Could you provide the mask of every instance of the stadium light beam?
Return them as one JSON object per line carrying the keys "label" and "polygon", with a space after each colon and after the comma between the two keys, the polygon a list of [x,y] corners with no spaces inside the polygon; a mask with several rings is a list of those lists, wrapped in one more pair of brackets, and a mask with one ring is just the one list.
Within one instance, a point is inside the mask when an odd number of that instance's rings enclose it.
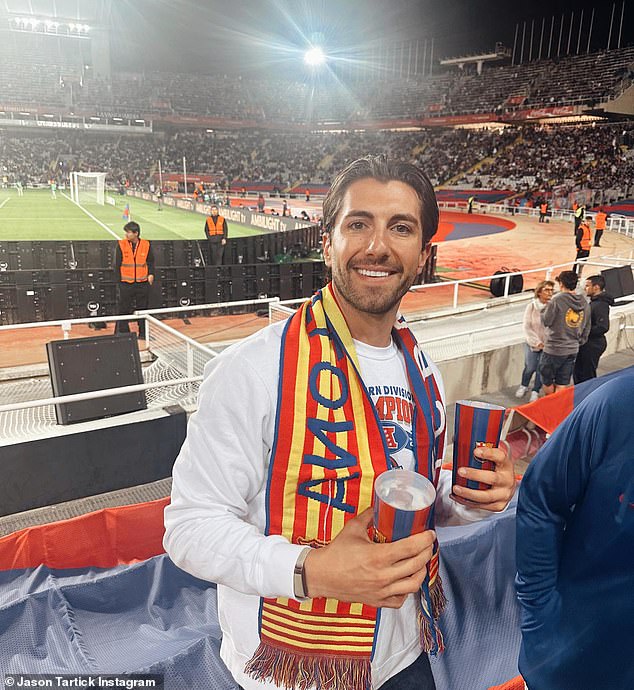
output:
{"label": "stadium light beam", "polygon": [[323,65],[326,61],[326,56],[322,48],[318,46],[313,46],[305,52],[304,57],[304,62],[308,65],[312,67],[317,67]]}

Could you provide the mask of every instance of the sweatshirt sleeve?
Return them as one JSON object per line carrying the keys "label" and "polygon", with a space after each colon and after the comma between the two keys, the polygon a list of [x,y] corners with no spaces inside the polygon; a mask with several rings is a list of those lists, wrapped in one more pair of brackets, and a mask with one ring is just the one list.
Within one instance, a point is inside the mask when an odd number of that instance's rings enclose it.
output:
{"label": "sweatshirt sleeve", "polygon": [[257,516],[264,514],[262,486],[267,482],[270,449],[264,441],[264,430],[277,409],[270,393],[254,367],[240,357],[240,347],[235,352],[221,356],[209,364],[200,392],[198,411],[190,419],[187,437],[174,466],[171,503],[165,510],[165,550],[179,567],[201,579],[223,584],[243,593],[268,597],[293,597],[293,567],[303,547],[291,544],[285,537],[277,535],[265,536],[263,525],[258,526]]}
{"label": "sweatshirt sleeve", "polygon": [[557,308],[557,301],[553,298],[546,306],[541,314],[542,323],[547,327],[551,327],[555,320]]}
{"label": "sweatshirt sleeve", "polygon": [[527,304],[523,318],[523,328],[525,337],[528,344],[534,350],[541,341],[540,334],[536,332],[532,319],[534,308],[532,301]]}
{"label": "sweatshirt sleeve", "polygon": [[517,562],[516,588],[520,605],[523,640],[522,656],[529,667],[534,667],[550,656],[555,640],[555,632],[560,616],[560,596],[557,589],[558,569],[564,532],[576,504],[583,496],[591,471],[590,452],[592,425],[579,419],[584,408],[578,408],[557,430],[531,462],[521,482],[518,501],[516,550]]}
{"label": "sweatshirt sleeve", "polygon": [[586,343],[588,339],[590,333],[591,327],[591,312],[590,305],[586,304],[584,311],[584,321],[582,331],[580,335],[579,344],[580,346]]}

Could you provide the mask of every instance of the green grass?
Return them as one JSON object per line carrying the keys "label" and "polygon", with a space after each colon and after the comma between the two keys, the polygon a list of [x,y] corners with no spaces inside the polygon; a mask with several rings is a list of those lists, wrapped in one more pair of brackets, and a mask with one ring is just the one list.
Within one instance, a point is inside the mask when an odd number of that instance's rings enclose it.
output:
{"label": "green grass", "polygon": [[[56,199],[52,199],[49,190],[25,190],[23,196],[19,197],[14,189],[0,189],[0,241],[77,240],[114,240],[111,230],[118,238],[123,236],[123,208],[127,202],[130,206],[130,218],[140,224],[143,238],[160,240],[204,239],[204,215],[192,212],[165,207],[159,212],[156,204],[131,197],[114,195],[116,206],[87,203],[84,207],[103,225],[89,217],[86,213],[58,191]],[[237,237],[260,234],[260,230],[228,221],[229,237]]]}

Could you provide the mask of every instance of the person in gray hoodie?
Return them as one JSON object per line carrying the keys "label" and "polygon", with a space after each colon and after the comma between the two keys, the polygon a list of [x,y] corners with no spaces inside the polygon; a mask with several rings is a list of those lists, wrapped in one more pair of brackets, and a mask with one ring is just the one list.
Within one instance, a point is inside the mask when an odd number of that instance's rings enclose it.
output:
{"label": "person in gray hoodie", "polygon": [[562,271],[556,278],[559,289],[541,314],[542,321],[547,330],[543,353],[540,360],[540,371],[545,396],[569,385],[579,348],[587,341],[591,325],[590,307],[585,297],[576,293],[578,277],[574,271]]}

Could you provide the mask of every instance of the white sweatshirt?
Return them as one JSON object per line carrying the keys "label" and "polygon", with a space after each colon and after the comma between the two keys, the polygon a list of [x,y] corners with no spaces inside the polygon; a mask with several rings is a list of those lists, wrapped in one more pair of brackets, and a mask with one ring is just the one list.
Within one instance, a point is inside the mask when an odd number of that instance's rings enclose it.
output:
{"label": "white sweatshirt", "polygon": [[[221,656],[237,682],[247,690],[273,690],[276,686],[251,679],[242,671],[259,644],[258,617],[260,597],[293,597],[293,567],[303,547],[289,543],[283,535],[264,536],[266,484],[275,423],[281,338],[284,322],[266,328],[222,353],[208,364],[200,391],[198,411],[190,418],[187,437],[175,464],[171,504],[165,509],[165,549],[178,566],[197,577],[217,583],[219,619],[223,634]],[[410,425],[395,413],[406,404],[409,387],[402,357],[394,344],[382,349],[355,342],[363,379],[393,442],[393,456],[402,467],[413,467],[413,455],[409,449]],[[373,687],[378,687],[420,656],[415,598],[412,594],[400,609],[382,609],[372,673]],[[443,470],[438,488],[437,523],[456,523],[479,520],[488,513],[458,505],[449,499],[452,474]],[[386,394],[402,394],[399,405],[386,404]],[[434,364],[431,367],[444,397],[440,375]]]}

